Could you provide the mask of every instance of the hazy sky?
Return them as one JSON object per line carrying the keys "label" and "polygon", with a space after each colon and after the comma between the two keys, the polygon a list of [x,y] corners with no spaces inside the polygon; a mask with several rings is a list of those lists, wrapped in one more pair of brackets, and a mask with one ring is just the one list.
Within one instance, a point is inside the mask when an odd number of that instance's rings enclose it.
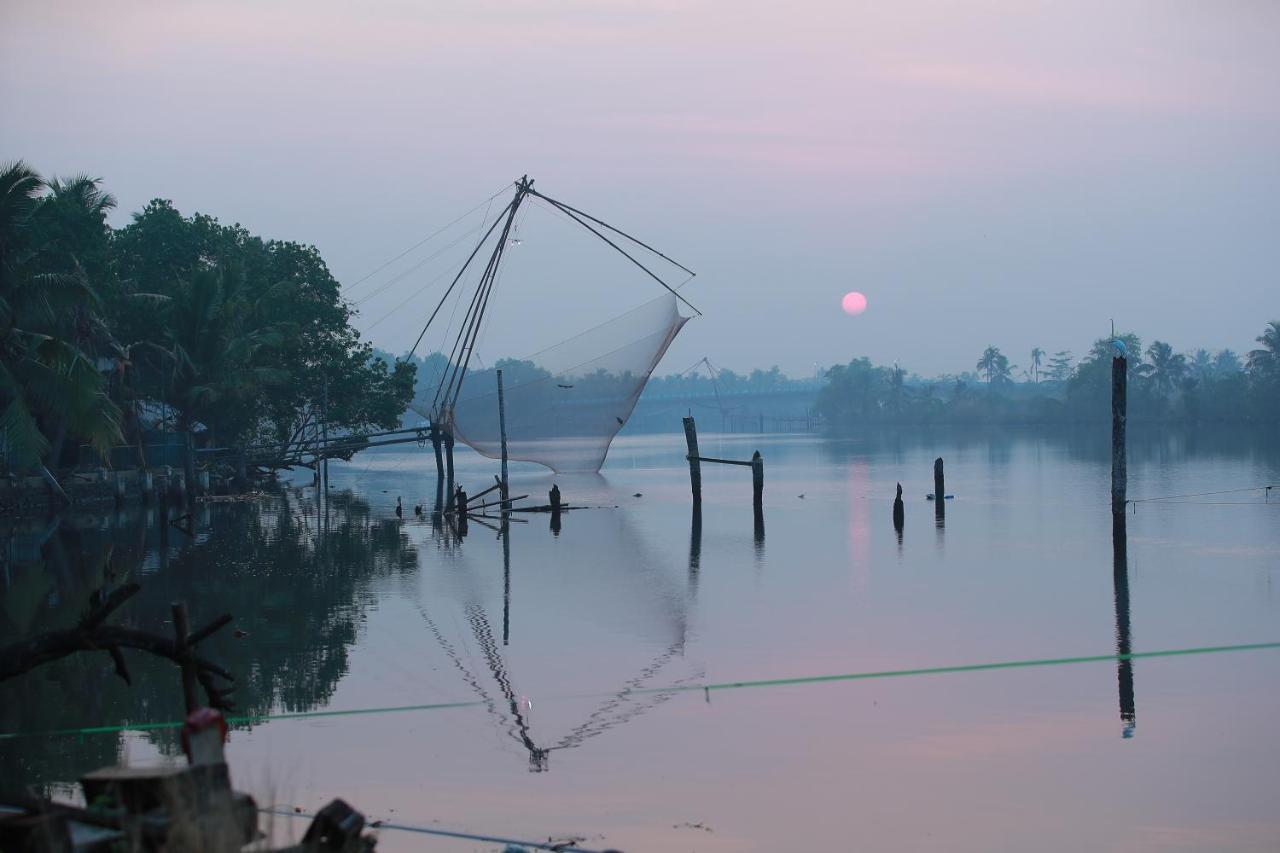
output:
{"label": "hazy sky", "polygon": [[[660,371],[680,370],[703,355],[734,369],[777,364],[795,375],[862,354],[924,373],[970,369],[984,346],[995,343],[1023,367],[1033,346],[1082,352],[1109,323],[1185,347],[1247,349],[1266,321],[1280,317],[1280,3],[1272,2],[765,2],[480,2],[473,0],[382,2],[4,2],[0,4],[0,159],[25,158],[44,173],[101,175],[122,206],[116,224],[156,196],[271,236],[316,243],[339,279],[348,284],[527,172],[542,190],[632,231],[699,272],[684,293],[707,314],[685,328]],[[604,259],[545,212],[534,209],[522,224],[530,254],[507,271],[485,340],[486,355],[528,353],[658,294],[657,286]],[[387,350],[407,349],[442,288],[426,286],[453,256],[447,252],[361,304],[359,326]],[[851,288],[866,292],[871,307],[859,318],[842,315],[839,300]],[[352,292],[356,299],[382,287],[395,267]]]}

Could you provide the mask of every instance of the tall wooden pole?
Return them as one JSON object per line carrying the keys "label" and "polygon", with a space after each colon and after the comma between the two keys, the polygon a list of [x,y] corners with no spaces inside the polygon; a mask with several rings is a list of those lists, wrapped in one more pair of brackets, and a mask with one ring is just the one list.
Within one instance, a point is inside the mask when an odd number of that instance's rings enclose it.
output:
{"label": "tall wooden pole", "polygon": [[501,457],[501,488],[502,510],[506,511],[509,507],[508,463],[507,436],[505,422],[504,388],[503,383],[503,374],[502,369],[496,370],[500,435]]}
{"label": "tall wooden pole", "polygon": [[1127,484],[1126,426],[1127,416],[1127,359],[1123,356],[1114,356],[1112,364],[1112,481],[1111,488],[1113,513],[1121,514],[1125,511]]}
{"label": "tall wooden pole", "polygon": [[701,486],[700,457],[695,422],[692,416],[683,417],[683,424],[687,446],[687,457],[690,473],[693,504],[695,508],[700,508],[701,500]]}

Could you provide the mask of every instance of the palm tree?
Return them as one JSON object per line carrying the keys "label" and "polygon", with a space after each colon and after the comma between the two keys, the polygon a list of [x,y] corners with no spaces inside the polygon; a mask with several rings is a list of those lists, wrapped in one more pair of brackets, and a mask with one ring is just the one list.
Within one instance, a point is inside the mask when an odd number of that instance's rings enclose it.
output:
{"label": "palm tree", "polygon": [[0,431],[6,439],[8,455],[21,466],[37,466],[53,444],[49,436],[69,434],[88,440],[102,456],[107,456],[111,445],[120,439],[119,412],[104,393],[102,378],[77,341],[89,336],[99,300],[78,265],[59,270],[44,250],[49,238],[38,226],[46,188],[43,178],[20,161],[0,166]]}
{"label": "palm tree", "polygon": [[984,374],[989,384],[1000,383],[1008,380],[1012,369],[1006,356],[995,346],[988,346],[975,366],[980,373]]}
{"label": "palm tree", "polygon": [[1139,374],[1150,379],[1154,388],[1159,392],[1167,396],[1180,385],[1188,370],[1185,355],[1175,354],[1169,344],[1155,340],[1148,348],[1147,353],[1148,362],[1137,367]]}
{"label": "palm tree", "polygon": [[1034,378],[1034,382],[1038,384],[1039,378],[1039,370],[1041,366],[1045,351],[1038,347],[1034,347],[1031,352],[1031,372]]}
{"label": "palm tree", "polygon": [[1256,340],[1262,347],[1249,351],[1247,358],[1248,371],[1253,377],[1264,380],[1280,379],[1280,321],[1271,321]]}
{"label": "palm tree", "polygon": [[262,318],[261,301],[278,289],[274,288],[253,300],[245,292],[243,277],[235,270],[224,266],[216,270],[198,270],[171,300],[163,346],[159,348],[164,357],[166,397],[179,412],[178,431],[189,431],[197,421],[235,435],[244,431],[260,413],[253,409],[262,387],[281,380],[281,371],[265,365],[265,357],[283,341],[285,325],[268,323]]}

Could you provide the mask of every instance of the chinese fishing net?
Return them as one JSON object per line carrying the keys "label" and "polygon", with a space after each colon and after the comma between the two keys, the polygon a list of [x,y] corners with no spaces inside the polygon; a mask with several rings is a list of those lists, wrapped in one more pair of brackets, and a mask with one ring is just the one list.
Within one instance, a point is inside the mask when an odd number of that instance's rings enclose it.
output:
{"label": "chinese fishing net", "polygon": [[614,437],[626,423],[651,374],[688,318],[679,313],[675,295],[667,294],[526,359],[501,360],[492,368],[469,371],[451,419],[454,436],[488,458],[500,458],[501,448],[496,369],[503,370],[503,402],[509,459],[539,463],[557,472],[596,472],[602,466]]}

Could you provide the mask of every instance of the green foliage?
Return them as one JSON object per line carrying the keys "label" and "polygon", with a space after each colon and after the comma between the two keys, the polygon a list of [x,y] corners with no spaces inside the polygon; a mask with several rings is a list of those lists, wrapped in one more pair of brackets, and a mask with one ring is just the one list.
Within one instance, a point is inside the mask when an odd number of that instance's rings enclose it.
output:
{"label": "green foliage", "polygon": [[988,384],[1003,384],[1011,381],[1012,368],[1007,357],[995,346],[988,346],[976,364],[976,369],[985,376]]}
{"label": "green foliage", "polygon": [[[829,369],[815,407],[833,429],[841,429],[880,424],[1044,424],[1104,421],[1110,417],[1112,359],[1117,354],[1111,337],[1095,340],[1084,360],[1073,368],[1070,351],[1058,351],[1049,361],[1048,371],[1033,371],[1031,382],[1013,383],[1007,360],[994,345],[985,349],[976,366],[988,384],[975,390],[962,377],[947,381],[909,378],[903,369],[877,366],[864,357]],[[1263,346],[1249,353],[1247,369],[1242,369],[1239,356],[1227,349],[1212,355],[1202,350],[1189,357],[1175,352],[1169,344],[1155,340],[1144,352],[1137,334],[1117,335],[1127,349],[1129,419],[1138,422],[1211,422],[1275,425],[1280,418],[1280,322],[1271,322],[1257,340]],[[1032,354],[1033,364],[1045,354],[1036,347]]]}
{"label": "green foliage", "polygon": [[94,364],[94,358],[113,349],[114,341],[101,318],[101,304],[89,273],[106,276],[105,249],[108,231],[104,217],[115,201],[99,191],[95,181],[85,178],[48,182],[21,161],[0,167],[0,422],[9,461],[31,468],[47,460],[53,464],[66,439],[83,440],[103,452],[119,439],[119,411],[106,394],[106,383]]}
{"label": "green foliage", "polygon": [[[30,466],[46,455],[55,463],[63,436],[92,444],[102,454],[122,440],[119,405],[132,414],[142,401],[164,403],[175,411],[178,429],[209,428],[208,440],[227,446],[263,439],[281,443],[299,439],[325,411],[332,431],[395,428],[413,392],[414,366],[381,362],[351,326],[352,309],[342,301],[338,285],[314,246],[259,238],[238,225],[225,226],[206,214],[185,217],[167,200],[153,200],[125,227],[113,232],[104,218],[115,202],[94,179],[82,176],[46,182],[21,162],[0,169],[0,425],[7,429],[11,459]],[[137,441],[141,427],[134,421],[129,439]]]}

